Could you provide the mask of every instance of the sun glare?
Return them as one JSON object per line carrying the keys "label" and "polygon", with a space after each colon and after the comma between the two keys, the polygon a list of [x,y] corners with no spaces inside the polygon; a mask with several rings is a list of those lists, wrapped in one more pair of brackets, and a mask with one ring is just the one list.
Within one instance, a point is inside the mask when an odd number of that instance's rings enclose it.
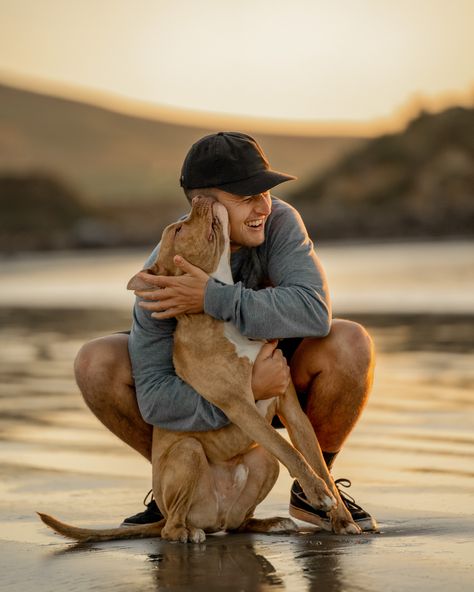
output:
{"label": "sun glare", "polygon": [[415,3],[404,0],[394,3],[371,0],[341,4],[306,0],[282,1],[242,0],[238,3],[203,0],[199,2],[142,0],[136,4],[106,0],[102,2],[64,3],[59,0],[46,0],[27,7],[22,3],[4,2],[0,22],[0,76],[38,79],[109,94],[150,105],[197,111],[205,114],[236,115],[303,123],[308,121],[357,125],[386,120],[415,96],[437,97],[441,93],[470,93],[474,79],[474,39],[471,28],[474,6],[470,0],[421,0]]}

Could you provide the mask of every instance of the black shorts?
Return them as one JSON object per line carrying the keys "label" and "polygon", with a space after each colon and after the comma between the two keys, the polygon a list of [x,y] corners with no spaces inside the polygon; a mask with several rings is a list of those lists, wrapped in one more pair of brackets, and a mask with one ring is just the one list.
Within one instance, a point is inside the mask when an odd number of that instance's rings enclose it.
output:
{"label": "black shorts", "polygon": [[282,352],[286,359],[289,364],[293,355],[300,344],[302,342],[302,338],[287,338],[279,341],[278,347]]}

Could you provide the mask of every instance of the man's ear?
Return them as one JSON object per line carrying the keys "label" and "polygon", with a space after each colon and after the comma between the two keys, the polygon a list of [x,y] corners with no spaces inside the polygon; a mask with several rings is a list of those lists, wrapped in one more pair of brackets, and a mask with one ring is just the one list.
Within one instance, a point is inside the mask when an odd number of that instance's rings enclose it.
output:
{"label": "man's ear", "polygon": [[148,284],[145,281],[139,274],[144,272],[153,275],[169,275],[165,268],[155,263],[152,267],[146,268],[142,270],[132,277],[129,281],[127,285],[127,290],[138,290],[155,289],[156,286]]}

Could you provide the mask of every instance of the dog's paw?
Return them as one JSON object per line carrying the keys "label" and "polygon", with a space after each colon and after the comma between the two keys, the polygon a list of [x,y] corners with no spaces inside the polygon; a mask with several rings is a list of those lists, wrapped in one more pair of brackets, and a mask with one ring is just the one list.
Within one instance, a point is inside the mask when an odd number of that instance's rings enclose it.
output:
{"label": "dog's paw", "polygon": [[336,534],[349,535],[354,535],[361,534],[362,530],[354,521],[350,513],[342,501],[341,503],[330,512],[329,515],[332,532]]}
{"label": "dog's paw", "polygon": [[173,542],[179,542],[184,543],[188,542],[189,534],[188,529],[183,526],[169,526],[166,524],[161,533],[161,538],[168,541]]}
{"label": "dog's paw", "polygon": [[339,534],[354,535],[361,534],[361,529],[354,521],[350,520],[343,519],[341,520],[335,520],[332,524],[332,529],[335,534]]}
{"label": "dog's paw", "polygon": [[324,511],[328,512],[336,508],[337,502],[322,479],[318,479],[315,483],[312,481],[302,486],[305,494],[311,505]]}
{"label": "dog's paw", "polygon": [[206,535],[202,529],[191,527],[187,528],[183,526],[166,526],[161,530],[161,538],[173,542],[178,542],[185,543],[189,542],[196,543],[201,543],[205,541]]}
{"label": "dog's paw", "polygon": [[202,543],[206,540],[206,536],[204,531],[202,529],[198,528],[190,527],[188,530],[188,538],[189,542],[198,543]]}

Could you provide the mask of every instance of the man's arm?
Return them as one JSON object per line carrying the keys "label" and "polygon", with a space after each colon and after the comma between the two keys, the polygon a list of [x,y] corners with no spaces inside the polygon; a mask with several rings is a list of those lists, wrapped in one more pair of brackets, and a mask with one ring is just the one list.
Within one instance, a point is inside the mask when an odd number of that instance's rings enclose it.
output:
{"label": "man's arm", "polygon": [[[203,431],[219,429],[230,422],[220,409],[210,403],[176,375],[172,360],[173,336],[176,323],[175,319],[156,321],[147,317],[147,313],[135,306],[133,323],[129,341],[129,347],[138,405],[142,416],[147,423],[166,429],[178,431]],[[288,385],[289,377],[289,368],[279,349],[275,350],[277,341],[264,345],[253,366],[252,387],[256,400],[263,399],[284,394]]]}
{"label": "man's arm", "polygon": [[[257,250],[273,287],[260,290],[246,289],[241,282],[231,285],[212,279],[199,277],[204,272],[185,261],[180,265],[186,275],[177,277],[145,276],[145,282],[163,289],[167,296],[166,301],[157,301],[162,297],[159,291],[141,291],[137,293],[147,301],[140,304],[158,319],[169,319],[175,315],[175,307],[179,306],[181,313],[199,312],[195,305],[196,300],[203,301],[203,311],[219,320],[232,322],[244,336],[255,339],[267,339],[293,337],[324,337],[330,332],[331,310],[326,277],[300,216],[294,208],[279,200],[274,200],[274,210],[267,223],[265,243]],[[199,295],[196,299],[196,289]]]}
{"label": "man's arm", "polygon": [[233,322],[243,335],[255,339],[262,338],[266,339],[309,336],[320,337],[327,335],[330,329],[331,311],[327,283],[324,271],[317,257],[300,216],[292,207],[276,200],[276,208],[266,231],[266,241],[259,249],[259,255],[273,287],[257,290],[245,288],[241,282],[234,285],[226,285],[214,280],[209,281],[206,288],[204,306],[205,312],[218,319]]}

